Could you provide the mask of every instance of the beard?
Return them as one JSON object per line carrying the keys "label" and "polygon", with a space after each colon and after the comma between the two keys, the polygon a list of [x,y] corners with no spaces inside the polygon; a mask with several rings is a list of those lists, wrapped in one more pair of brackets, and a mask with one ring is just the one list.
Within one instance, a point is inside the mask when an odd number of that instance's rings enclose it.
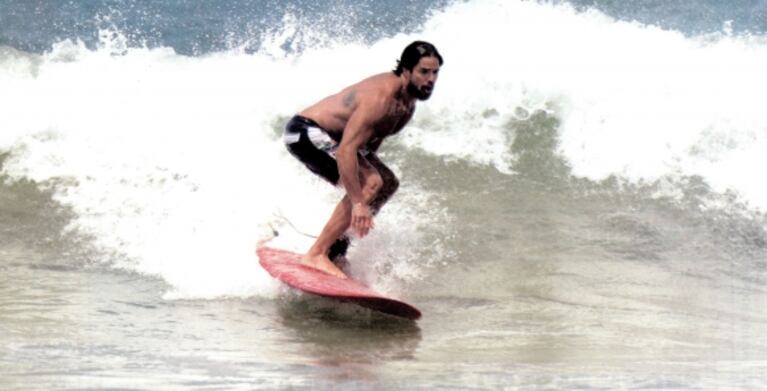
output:
{"label": "beard", "polygon": [[407,91],[411,96],[415,97],[419,100],[427,100],[431,95],[432,90],[424,86],[419,88],[410,81],[407,86]]}

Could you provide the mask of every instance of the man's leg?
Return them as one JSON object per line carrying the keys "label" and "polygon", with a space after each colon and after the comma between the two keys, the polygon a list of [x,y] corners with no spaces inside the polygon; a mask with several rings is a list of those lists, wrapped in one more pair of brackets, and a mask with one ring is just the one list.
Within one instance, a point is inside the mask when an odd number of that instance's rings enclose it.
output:
{"label": "man's leg", "polygon": [[[345,274],[336,266],[331,262],[328,253],[330,248],[336,240],[342,236],[350,226],[352,205],[347,195],[338,204],[335,209],[328,222],[323,229],[318,238],[304,257],[303,262],[308,265],[324,271],[330,274],[340,277],[345,278]],[[365,202],[369,204],[376,196],[383,184],[382,179],[375,168],[364,159],[360,157],[360,172],[359,177]]]}
{"label": "man's leg", "polygon": [[[383,184],[375,197],[370,204],[372,213],[376,215],[387,201],[392,197],[399,187],[399,181],[396,176],[374,153],[366,154],[366,159],[377,171],[381,177]],[[343,262],[343,257],[345,256],[351,241],[348,236],[343,235],[332,244],[328,252],[329,259],[337,265]]]}
{"label": "man's leg", "polygon": [[345,256],[350,245],[351,240],[348,236],[343,235],[333,243],[329,249],[328,256],[330,260],[334,262],[337,266],[341,267],[341,264],[346,262],[343,259]]}
{"label": "man's leg", "polygon": [[367,161],[374,167],[381,177],[383,184],[380,190],[370,204],[373,215],[377,214],[384,205],[393,195],[397,190],[399,186],[399,181],[395,174],[381,161],[375,153],[371,153],[366,156]]}

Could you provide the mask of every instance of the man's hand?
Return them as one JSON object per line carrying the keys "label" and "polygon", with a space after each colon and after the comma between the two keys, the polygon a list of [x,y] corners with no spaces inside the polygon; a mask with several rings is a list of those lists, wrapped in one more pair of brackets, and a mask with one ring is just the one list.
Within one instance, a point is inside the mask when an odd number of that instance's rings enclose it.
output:
{"label": "man's hand", "polygon": [[361,238],[367,235],[370,229],[374,228],[373,217],[369,206],[361,202],[353,204],[352,210],[351,225],[352,228]]}

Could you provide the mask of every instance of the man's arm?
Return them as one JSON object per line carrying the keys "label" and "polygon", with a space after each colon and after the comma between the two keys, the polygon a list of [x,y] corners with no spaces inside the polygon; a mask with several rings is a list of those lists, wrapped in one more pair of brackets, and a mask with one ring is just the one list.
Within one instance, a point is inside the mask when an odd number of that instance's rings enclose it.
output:
{"label": "man's arm", "polygon": [[353,204],[364,202],[359,177],[359,163],[357,157],[358,152],[372,138],[376,122],[385,115],[385,103],[382,98],[374,97],[366,100],[361,100],[346,124],[340,144],[336,154],[340,176],[347,193]]}
{"label": "man's arm", "polygon": [[364,199],[360,182],[358,152],[373,137],[375,125],[386,114],[386,101],[384,96],[375,96],[366,98],[362,97],[347,123],[336,156],[341,180],[352,205],[352,228],[358,231],[363,237],[372,226],[372,214]]}

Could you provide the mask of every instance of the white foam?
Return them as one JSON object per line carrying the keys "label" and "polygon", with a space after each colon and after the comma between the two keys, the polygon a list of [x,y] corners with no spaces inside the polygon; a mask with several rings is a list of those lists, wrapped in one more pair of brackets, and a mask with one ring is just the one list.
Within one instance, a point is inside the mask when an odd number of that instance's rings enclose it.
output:
{"label": "white foam", "polygon": [[757,152],[767,141],[767,119],[761,109],[767,89],[767,45],[763,36],[730,36],[727,29],[720,35],[688,38],[678,32],[612,19],[596,11],[580,13],[570,7],[518,1],[478,0],[452,6],[426,22],[424,35],[437,42],[447,62],[428,110],[431,115],[411,131],[407,142],[437,154],[454,155],[484,164],[492,164],[506,172],[514,171],[507,147],[514,137],[503,126],[520,106],[523,113],[538,109],[551,110],[561,119],[561,153],[572,166],[574,174],[598,180],[614,174],[630,181],[653,181],[668,176],[701,175],[717,192],[732,190],[758,208],[767,209],[766,189],[754,169],[767,163]]}
{"label": "white foam", "polygon": [[[177,55],[170,49],[125,48],[120,34],[102,34],[102,48],[89,50],[82,43],[65,41],[43,56],[28,56],[0,69],[2,104],[7,109],[2,119],[2,148],[14,152],[3,168],[7,174],[57,185],[56,198],[79,215],[70,228],[92,235],[104,258],[118,267],[162,277],[172,286],[166,298],[274,295],[279,292],[274,281],[256,264],[255,243],[271,235],[270,223],[278,222],[275,213],[287,214],[294,224],[316,235],[342,194],[315,177],[287,153],[278,134],[285,120],[310,102],[338,89],[358,76],[371,71],[358,63],[357,76],[345,74],[336,62],[339,55],[354,58],[368,51],[360,46],[321,50],[300,57],[263,53],[251,55],[236,51],[194,58]],[[421,215],[416,206],[406,205],[387,214],[393,219],[401,213]],[[396,234],[407,238],[416,227],[394,227]],[[385,218],[380,218],[380,226],[387,226]],[[28,65],[38,61],[36,70]]]}
{"label": "white foam", "polygon": [[[318,233],[341,194],[310,174],[285,152],[275,128],[301,108],[363,77],[390,69],[404,46],[416,38],[436,43],[446,61],[432,99],[420,104],[413,123],[394,142],[447,157],[492,165],[509,174],[515,169],[509,146],[515,136],[505,127],[509,120],[542,108],[561,118],[561,151],[577,175],[597,179],[616,174],[628,180],[653,180],[670,175],[700,175],[718,191],[734,190],[758,208],[767,208],[767,189],[755,170],[766,163],[767,119],[760,111],[767,85],[767,51],[761,37],[688,38],[676,32],[614,20],[596,12],[578,13],[570,7],[519,1],[477,0],[457,3],[428,18],[421,33],[382,39],[370,46],[329,42],[295,55],[282,52],[279,32],[266,39],[265,50],[251,55],[237,49],[196,58],[178,55],[168,48],[127,48],[119,33],[103,32],[101,48],[89,50],[82,43],[63,41],[46,55],[8,54],[0,64],[1,149],[14,151],[3,170],[10,175],[60,183],[56,197],[79,215],[72,228],[94,235],[97,245],[116,266],[160,276],[173,286],[167,297],[271,296],[278,293],[273,281],[256,265],[255,242],[268,236],[276,213],[284,213],[303,231]],[[450,218],[435,208],[436,195],[409,179],[378,220],[376,231],[351,251],[368,264],[353,265],[374,287],[397,292],[388,282],[421,279],[425,267],[446,255],[432,232],[424,235],[423,224],[437,230]],[[420,249],[428,246],[436,252],[425,264]]]}

